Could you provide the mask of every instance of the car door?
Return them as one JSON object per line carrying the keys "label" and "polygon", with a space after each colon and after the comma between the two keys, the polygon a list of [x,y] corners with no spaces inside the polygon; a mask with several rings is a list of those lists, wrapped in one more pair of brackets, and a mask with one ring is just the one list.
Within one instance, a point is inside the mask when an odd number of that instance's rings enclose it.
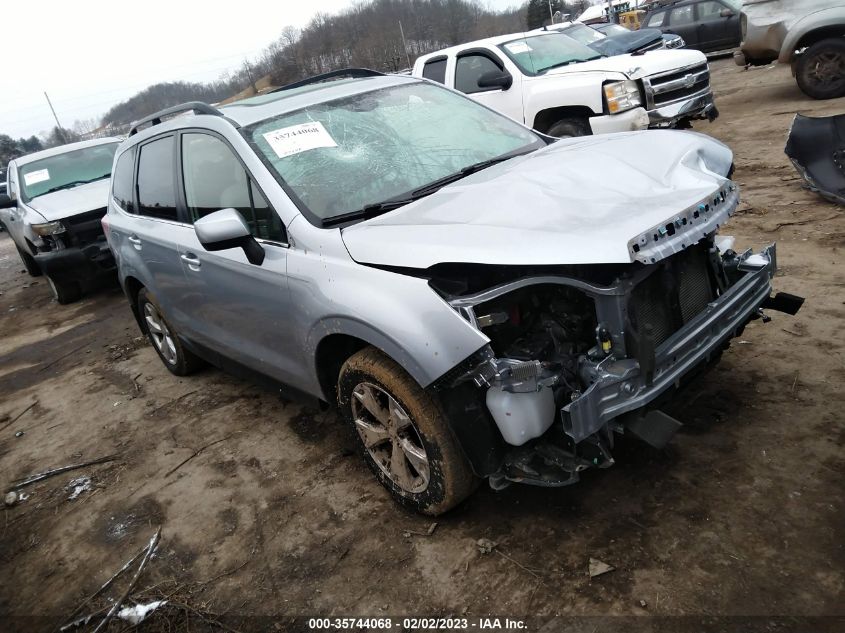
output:
{"label": "car door", "polygon": [[688,48],[700,49],[698,39],[699,33],[695,18],[695,8],[694,4],[690,3],[670,8],[667,12],[668,16],[667,24],[660,28],[664,32],[671,32],[681,36],[685,41]]}
{"label": "car door", "polygon": [[[458,53],[454,66],[453,87],[475,100],[517,121],[524,123],[524,116],[521,83],[521,74],[514,68],[508,67],[498,55],[486,49],[471,49]],[[486,73],[495,71],[499,72],[506,70],[511,74],[513,81],[510,87],[506,89],[498,88],[485,88],[477,86],[479,78]]]}
{"label": "car door", "polygon": [[705,51],[714,51],[732,48],[739,43],[740,36],[739,15],[729,6],[717,0],[704,0],[696,5],[698,27],[698,39],[699,49]]}
{"label": "car door", "polygon": [[137,151],[137,170],[132,197],[128,199],[125,192],[113,190],[111,195],[123,212],[118,219],[110,223],[110,246],[136,274],[155,297],[166,316],[182,334],[189,335],[189,325],[180,309],[180,296],[184,285],[177,247],[178,230],[185,229],[178,216],[175,177],[175,137],[170,133],[144,142],[122,154],[117,162],[122,176],[125,169],[132,169]]}
{"label": "car door", "polygon": [[183,309],[192,323],[196,342],[219,353],[224,358],[285,383],[295,382],[302,366],[298,349],[292,342],[290,317],[292,313],[287,278],[287,240],[283,223],[229,144],[222,137],[205,130],[187,130],[180,134],[181,192],[188,223],[221,209],[234,208],[242,215],[266,254],[262,265],[250,264],[241,248],[209,252],[202,247],[192,229],[181,234],[179,255],[186,284]]}

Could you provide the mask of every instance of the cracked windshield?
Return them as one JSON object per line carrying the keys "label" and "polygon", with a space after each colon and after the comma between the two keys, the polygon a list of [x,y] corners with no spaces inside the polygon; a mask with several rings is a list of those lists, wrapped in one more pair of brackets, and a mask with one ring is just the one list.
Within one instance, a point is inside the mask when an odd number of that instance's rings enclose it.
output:
{"label": "cracked windshield", "polygon": [[545,144],[533,133],[517,124],[443,88],[420,82],[416,82],[315,105],[262,122],[249,130],[251,140],[312,214],[322,219],[345,214],[413,191],[474,164],[514,152],[540,147]]}

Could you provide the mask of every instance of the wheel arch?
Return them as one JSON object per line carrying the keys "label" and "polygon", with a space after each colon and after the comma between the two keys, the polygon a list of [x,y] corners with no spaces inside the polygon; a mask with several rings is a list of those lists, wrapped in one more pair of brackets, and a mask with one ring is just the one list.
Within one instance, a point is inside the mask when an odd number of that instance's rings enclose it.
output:
{"label": "wheel arch", "polygon": [[143,325],[137,304],[139,292],[145,287],[143,283],[134,276],[128,276],[121,281],[123,289],[129,301],[130,307],[137,323],[142,332],[145,333]]}
{"label": "wheel arch", "polygon": [[539,132],[545,133],[558,121],[565,118],[582,118],[587,120],[595,114],[592,109],[586,106],[558,106],[560,107],[547,108],[538,112],[535,117],[532,127]]}
{"label": "wheel arch", "polygon": [[781,48],[779,59],[780,63],[789,63],[794,60],[796,51],[814,44],[824,39],[839,37],[845,37],[845,12],[841,9],[832,8],[828,10],[813,14],[804,19],[812,20],[813,25],[805,29],[799,23],[793,26],[790,33],[786,37]]}

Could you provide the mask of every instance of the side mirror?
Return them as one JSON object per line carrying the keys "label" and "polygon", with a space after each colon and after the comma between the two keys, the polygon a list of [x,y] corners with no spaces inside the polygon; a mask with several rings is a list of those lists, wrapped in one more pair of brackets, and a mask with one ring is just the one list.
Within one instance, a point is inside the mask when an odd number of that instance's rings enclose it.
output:
{"label": "side mirror", "polygon": [[502,90],[506,90],[510,88],[513,82],[513,79],[510,73],[504,70],[499,71],[490,71],[483,74],[478,78],[477,82],[478,88],[501,88]]}
{"label": "side mirror", "polygon": [[233,208],[227,208],[210,214],[201,218],[194,223],[194,230],[201,245],[208,251],[216,251],[234,248],[242,248],[248,261],[255,265],[262,265],[265,255],[264,250],[251,234],[250,230],[242,216]]}
{"label": "side mirror", "polygon": [[730,17],[734,16],[734,11],[729,8],[725,8],[721,10],[720,15],[722,17]]}
{"label": "side mirror", "polygon": [[4,194],[0,194],[0,208],[7,208],[15,206],[15,202],[7,194],[3,193]]}

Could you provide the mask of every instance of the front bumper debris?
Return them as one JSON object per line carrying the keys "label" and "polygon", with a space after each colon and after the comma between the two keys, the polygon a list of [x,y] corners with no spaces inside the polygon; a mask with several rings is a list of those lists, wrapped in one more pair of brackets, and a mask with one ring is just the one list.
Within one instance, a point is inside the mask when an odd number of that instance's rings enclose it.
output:
{"label": "front bumper debris", "polygon": [[83,247],[71,247],[53,251],[36,253],[34,257],[41,269],[47,276],[59,281],[82,281],[95,279],[115,270],[115,261],[107,243],[103,241]]}
{"label": "front bumper debris", "polygon": [[826,117],[807,117],[797,114],[794,119],[788,136],[785,152],[810,189],[830,201],[845,206],[845,115]]}
{"label": "front bumper debris", "polygon": [[661,106],[648,111],[649,127],[672,127],[685,120],[706,119],[712,122],[720,115],[715,105],[712,92],[708,91],[677,102]]}
{"label": "front bumper debris", "polygon": [[598,363],[593,384],[573,401],[562,408],[564,431],[576,442],[582,441],[601,430],[607,424],[625,413],[644,408],[673,386],[678,386],[683,378],[695,368],[717,355],[728,341],[750,320],[758,316],[760,310],[770,299],[772,288],[771,281],[776,269],[776,249],[774,244],[757,254],[745,253],[739,257],[737,268],[740,278],[693,318],[654,350],[651,366],[647,372],[642,371],[639,360],[632,358],[610,359]]}
{"label": "front bumper debris", "polygon": [[649,116],[645,109],[641,107],[637,107],[617,114],[605,115],[591,117],[589,121],[593,135],[609,133],[645,130],[649,125]]}

